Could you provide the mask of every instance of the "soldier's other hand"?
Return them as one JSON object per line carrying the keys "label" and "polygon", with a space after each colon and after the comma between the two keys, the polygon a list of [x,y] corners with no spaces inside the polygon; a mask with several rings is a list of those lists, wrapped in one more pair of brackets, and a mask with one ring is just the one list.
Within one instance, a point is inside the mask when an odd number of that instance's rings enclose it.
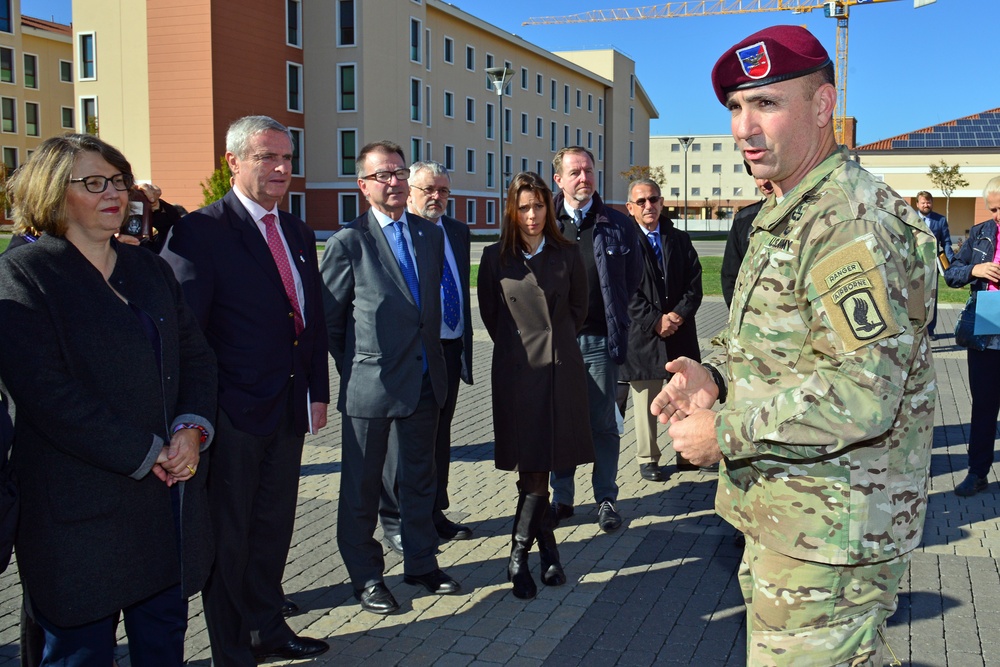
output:
{"label": "soldier's other hand", "polygon": [[710,408],[718,400],[719,390],[708,370],[698,362],[687,357],[680,357],[667,363],[665,369],[674,375],[670,381],[653,400],[650,409],[651,415],[658,417],[659,423],[666,424],[674,419],[682,419],[696,410]]}
{"label": "soldier's other hand", "polygon": [[681,419],[672,420],[668,430],[674,449],[688,461],[696,466],[708,466],[719,462],[723,457],[716,438],[715,423],[715,413],[706,409],[698,409]]}

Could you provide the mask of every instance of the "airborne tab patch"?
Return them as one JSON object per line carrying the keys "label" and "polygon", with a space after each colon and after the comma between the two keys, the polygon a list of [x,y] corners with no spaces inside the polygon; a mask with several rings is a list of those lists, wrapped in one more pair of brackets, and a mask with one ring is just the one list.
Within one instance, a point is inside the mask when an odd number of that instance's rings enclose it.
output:
{"label": "airborne tab patch", "polygon": [[818,297],[829,320],[829,325],[845,350],[849,352],[883,338],[896,335],[903,330],[893,316],[887,289],[881,268],[882,259],[870,251],[863,237],[840,248],[814,266],[809,275],[811,284],[809,291],[813,299]]}

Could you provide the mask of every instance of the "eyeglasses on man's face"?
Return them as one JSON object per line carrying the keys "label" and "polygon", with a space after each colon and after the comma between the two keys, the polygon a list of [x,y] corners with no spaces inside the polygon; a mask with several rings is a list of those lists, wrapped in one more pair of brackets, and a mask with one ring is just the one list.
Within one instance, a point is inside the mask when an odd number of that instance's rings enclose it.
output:
{"label": "eyeglasses on man's face", "polygon": [[660,196],[651,196],[647,198],[641,198],[630,203],[632,203],[641,208],[643,208],[647,202],[651,205],[655,205],[661,201],[662,197]]}
{"label": "eyeglasses on man's face", "polygon": [[374,180],[380,183],[387,184],[391,182],[393,175],[399,181],[403,181],[408,179],[410,175],[410,170],[406,168],[402,168],[394,171],[377,171],[372,174],[360,177],[364,180]]}
{"label": "eyeglasses on man's face", "polygon": [[414,185],[410,185],[411,188],[419,190],[429,197],[436,195],[439,195],[443,198],[448,198],[451,192],[449,188],[445,187],[440,188],[430,187],[423,187]]}
{"label": "eyeglasses on man's face", "polygon": [[133,185],[132,177],[124,174],[117,174],[111,177],[96,175],[87,176],[75,179],[70,179],[69,183],[82,183],[89,192],[97,194],[105,192],[110,181],[115,190],[120,191],[128,191]]}

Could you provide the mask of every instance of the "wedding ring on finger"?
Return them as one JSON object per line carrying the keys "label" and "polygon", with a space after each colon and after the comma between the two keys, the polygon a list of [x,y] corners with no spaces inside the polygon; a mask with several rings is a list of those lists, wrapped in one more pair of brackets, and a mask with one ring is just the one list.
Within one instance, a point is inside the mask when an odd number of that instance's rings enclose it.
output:
{"label": "wedding ring on finger", "polygon": [[192,476],[196,474],[197,470],[197,468],[190,465],[189,465],[187,466],[186,466],[188,471],[189,471]]}

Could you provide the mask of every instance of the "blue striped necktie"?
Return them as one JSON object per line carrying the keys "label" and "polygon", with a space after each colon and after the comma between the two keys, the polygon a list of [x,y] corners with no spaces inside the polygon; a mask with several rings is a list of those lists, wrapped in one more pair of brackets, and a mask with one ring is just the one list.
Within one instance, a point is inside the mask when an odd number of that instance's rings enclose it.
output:
{"label": "blue striped necktie", "polygon": [[403,221],[396,221],[392,223],[395,243],[395,253],[405,281],[419,309],[420,306],[420,300],[418,279],[412,258],[409,252],[403,232]]}
{"label": "blue striped necktie", "polygon": [[457,283],[446,257],[443,262],[442,283],[441,287],[442,293],[442,315],[444,323],[452,330],[456,329],[459,323],[460,317],[460,303]]}
{"label": "blue striped necktie", "polygon": [[657,263],[662,266],[663,259],[662,252],[659,242],[658,233],[656,232],[648,232],[647,235],[657,260]]}

